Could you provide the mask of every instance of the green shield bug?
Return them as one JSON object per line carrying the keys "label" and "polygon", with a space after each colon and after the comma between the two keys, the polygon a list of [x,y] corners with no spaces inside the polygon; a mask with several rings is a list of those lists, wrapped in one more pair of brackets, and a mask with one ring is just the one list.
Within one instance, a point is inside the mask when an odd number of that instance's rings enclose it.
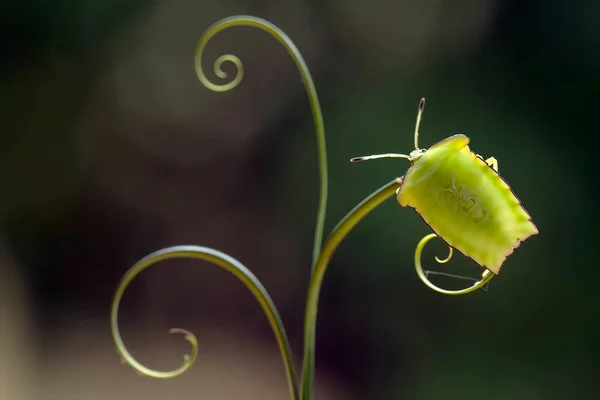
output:
{"label": "green shield bug", "polygon": [[419,127],[425,104],[424,97],[419,104],[414,137],[415,149],[409,155],[392,153],[352,158],[351,162],[390,157],[409,159],[410,165],[397,192],[397,200],[401,206],[414,208],[429,227],[446,243],[494,274],[498,274],[504,261],[521,243],[531,236],[539,233],[531,218],[509,186],[498,173],[498,161],[492,157],[486,160],[469,149],[469,138],[462,134],[456,134],[435,144],[427,149],[420,149],[418,145]]}

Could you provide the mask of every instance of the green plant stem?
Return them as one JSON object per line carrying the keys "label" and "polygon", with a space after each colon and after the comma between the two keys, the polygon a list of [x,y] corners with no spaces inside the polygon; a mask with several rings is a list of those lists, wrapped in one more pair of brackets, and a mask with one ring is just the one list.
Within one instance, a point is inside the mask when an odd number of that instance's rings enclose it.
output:
{"label": "green plant stem", "polygon": [[216,34],[228,28],[236,26],[248,26],[257,28],[268,33],[282,44],[296,65],[306,90],[313,117],[316,130],[318,158],[320,177],[320,193],[318,203],[317,218],[315,230],[311,270],[311,276],[313,275],[315,266],[321,252],[328,194],[328,174],[326,144],[324,124],[319,100],[314,82],[308,67],[297,47],[287,35],[279,28],[273,24],[263,19],[251,16],[240,15],[224,18],[211,25],[203,34],[197,46],[195,56],[195,68],[198,78],[204,86],[213,91],[221,92],[230,90],[239,85],[243,76],[243,64],[237,56],[229,54],[222,55],[214,62],[214,73],[221,78],[226,78],[227,74],[221,70],[221,64],[226,61],[234,63],[237,70],[236,76],[231,82],[219,85],[209,81],[204,72],[202,65],[202,55],[207,44]]}
{"label": "green plant stem", "polygon": [[[324,125],[316,89],[308,68],[298,49],[286,34],[268,21],[253,16],[233,16],[217,21],[204,32],[197,46],[195,57],[195,70],[200,81],[210,90],[222,92],[235,88],[242,80],[244,69],[239,57],[229,54],[218,57],[214,64],[214,73],[220,78],[226,78],[227,74],[220,68],[223,62],[233,62],[238,72],[230,82],[223,84],[214,84],[207,79],[202,69],[202,54],[207,44],[214,35],[227,28],[237,26],[249,26],[258,28],[270,34],[284,46],[297,66],[306,90],[316,128],[320,183],[320,192],[305,317],[303,362],[300,389],[298,386],[289,342],[280,316],[268,293],[254,274],[238,261],[226,254],[210,248],[198,246],[178,246],[162,249],[146,256],[130,268],[123,277],[116,290],[111,309],[111,331],[118,351],[125,362],[142,374],[158,378],[171,378],[182,374],[192,366],[198,355],[198,340],[192,333],[182,329],[172,329],[170,333],[182,333],[192,346],[192,354],[184,356],[184,362],[179,368],[169,371],[159,371],[148,368],[138,362],[127,349],[119,332],[118,319],[119,305],[125,290],[139,273],[157,262],[174,258],[191,258],[211,262],[232,273],[252,292],[262,308],[274,332],[282,357],[289,385],[289,390],[292,400],[309,400],[313,399],[315,364],[315,338],[319,296],[326,269],[337,247],[360,220],[384,201],[394,195],[403,178],[397,178],[373,193],[347,214],[332,231],[324,246],[322,246],[328,189],[327,158]],[[487,283],[493,276],[484,274],[483,279],[469,288],[457,291],[446,291],[429,282],[420,262],[421,253],[425,243],[437,235],[433,234],[421,239],[415,254],[415,265],[418,275],[430,288],[445,294],[462,294],[472,292]],[[442,264],[450,259],[452,250],[446,260],[437,260]]]}
{"label": "green plant stem", "polygon": [[118,314],[120,302],[126,289],[134,278],[144,270],[158,262],[175,258],[189,258],[211,262],[227,270],[239,279],[253,294],[262,308],[270,324],[278,344],[286,371],[291,399],[299,400],[298,387],[290,345],[280,316],[270,296],[258,279],[247,267],[229,255],[210,248],[198,246],[175,246],[162,249],[146,256],[131,267],[123,277],[117,288],[114,296],[110,314],[112,335],[118,351],[123,361],[131,366],[141,374],[157,378],[171,378],[182,374],[192,366],[198,354],[198,342],[195,336],[191,333],[182,329],[172,329],[170,333],[183,333],[192,346],[191,355],[184,356],[184,363],[177,369],[170,371],[159,371],[148,368],[137,361],[126,348],[120,333],[118,323]]}
{"label": "green plant stem", "polygon": [[[243,64],[237,56],[226,54],[218,57],[214,64],[214,73],[221,78],[226,78],[227,74],[222,71],[221,66],[223,62],[228,61],[234,63],[237,72],[233,80],[226,84],[218,85],[209,81],[204,72],[202,65],[202,55],[207,44],[215,35],[225,29],[236,26],[249,26],[258,28],[268,33],[281,43],[290,55],[297,67],[306,90],[313,117],[316,130],[320,183],[320,192],[319,196],[310,275],[310,282],[314,282],[316,269],[322,254],[322,244],[328,194],[328,170],[324,124],[319,101],[315,85],[307,65],[300,52],[290,38],[279,28],[273,24],[263,19],[250,16],[232,16],[218,21],[211,25],[203,34],[196,48],[195,61],[195,68],[198,78],[204,86],[211,90],[221,92],[233,89],[241,82],[243,75]],[[312,393],[312,375],[307,382],[308,386],[303,389],[308,392]],[[314,346],[306,341],[309,336],[305,336],[305,350],[313,351]],[[314,363],[314,354],[307,357],[305,352],[305,362]],[[310,367],[311,372],[314,367]]]}
{"label": "green plant stem", "polygon": [[394,195],[402,182],[402,178],[397,178],[372,194],[353,209],[338,223],[328,238],[317,262],[314,273],[309,286],[305,315],[304,338],[304,355],[302,367],[301,390],[301,400],[311,400],[313,396],[315,364],[315,338],[319,297],[323,279],[329,263],[337,247],[354,227],[359,222],[370,212],[387,199]]}
{"label": "green plant stem", "polygon": [[306,314],[301,395],[302,399],[311,399],[313,394],[315,334],[318,299],[323,277],[329,261],[338,245],[358,221],[387,198],[393,195],[400,182],[398,178],[366,199],[348,214],[334,229],[322,252],[322,242],[326,209],[328,185],[327,159],[323,119],[315,86],[308,68],[301,54],[289,37],[276,26],[265,20],[250,16],[233,16],[218,21],[209,27],[202,36],[196,50],[195,67],[199,79],[206,87],[214,91],[225,91],[233,89],[241,82],[243,75],[243,65],[239,58],[230,54],[220,56],[214,63],[214,73],[221,78],[228,76],[221,70],[221,64],[226,61],[234,63],[237,69],[237,74],[231,82],[218,86],[207,79],[202,69],[202,55],[206,45],[215,34],[232,26],[250,26],[258,28],[270,34],[282,44],[293,59],[299,71],[306,89],[316,128],[320,178],[320,192],[314,241]]}

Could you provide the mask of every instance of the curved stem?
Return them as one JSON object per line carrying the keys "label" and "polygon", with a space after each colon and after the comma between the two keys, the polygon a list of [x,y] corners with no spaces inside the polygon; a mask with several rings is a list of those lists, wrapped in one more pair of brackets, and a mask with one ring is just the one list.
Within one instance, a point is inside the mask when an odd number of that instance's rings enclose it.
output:
{"label": "curved stem", "polygon": [[221,69],[222,63],[226,61],[233,62],[238,72],[231,82],[219,85],[210,82],[204,73],[202,66],[202,54],[208,42],[218,33],[225,29],[236,26],[249,26],[258,28],[268,33],[283,45],[297,66],[307,93],[316,129],[320,176],[320,192],[314,240],[311,273],[311,277],[314,272],[315,265],[321,252],[323,234],[328,193],[328,179],[326,146],[324,124],[316,89],[310,72],[301,54],[293,42],[280,28],[265,20],[257,17],[240,15],[224,18],[211,25],[203,34],[196,48],[195,61],[195,69],[199,79],[208,89],[219,92],[228,91],[239,85],[243,76],[243,64],[237,56],[229,54],[220,56],[214,63],[214,73],[221,78],[226,78],[227,74]]}
{"label": "curved stem", "polygon": [[315,343],[315,337],[319,296],[321,287],[328,264],[338,246],[359,221],[383,202],[394,195],[402,182],[402,178],[397,178],[375,192],[350,211],[335,227],[325,243],[323,250],[316,264],[313,277],[310,281],[305,314],[304,341],[304,356],[302,368],[301,389],[301,400],[312,400],[312,391],[314,379]]}
{"label": "curved stem", "polygon": [[111,331],[118,351],[125,362],[142,374],[157,378],[172,378],[185,372],[193,365],[198,353],[198,341],[192,333],[181,329],[172,329],[170,333],[183,333],[192,346],[192,354],[184,356],[184,363],[177,369],[170,371],[157,371],[144,366],[135,359],[127,349],[120,334],[118,323],[118,314],[120,302],[126,289],[137,275],[147,268],[160,261],[175,258],[191,258],[211,262],[234,274],[253,294],[262,308],[271,326],[279,346],[288,379],[290,395],[293,400],[299,400],[298,389],[289,342],[281,319],[277,310],[267,291],[253,273],[241,263],[232,257],[219,251],[210,248],[198,246],[174,246],[157,251],[146,256],[131,267],[123,277],[116,290],[113,300],[110,317],[111,321]]}

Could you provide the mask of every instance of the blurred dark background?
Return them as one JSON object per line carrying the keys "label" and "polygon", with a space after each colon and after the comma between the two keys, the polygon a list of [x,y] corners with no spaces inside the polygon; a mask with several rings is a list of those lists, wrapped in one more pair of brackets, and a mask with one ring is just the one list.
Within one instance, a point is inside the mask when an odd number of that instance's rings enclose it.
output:
{"label": "blurred dark background", "polygon": [[[467,0],[457,1],[287,1],[4,0],[0,6],[2,46],[0,182],[0,399],[287,399],[284,371],[266,320],[247,290],[227,272],[202,262],[170,261],[144,272],[125,295],[120,318],[127,343],[139,360],[161,370],[176,367],[187,350],[185,341],[165,333],[172,326],[186,327],[199,335],[201,356],[193,370],[179,378],[166,381],[140,377],[120,363],[110,336],[108,316],[113,290],[129,266],[150,252],[169,245],[195,244],[213,247],[236,257],[256,273],[277,303],[300,361],[303,315],[318,192],[316,148],[311,114],[299,75],[285,50],[267,34],[252,28],[234,28],[221,33],[209,45],[204,59],[207,73],[212,80],[212,61],[225,52],[240,56],[247,69],[241,86],[227,93],[212,93],[199,83],[193,69],[194,46],[206,28],[216,20],[233,14],[251,14],[271,20],[293,39],[311,68],[322,104],[328,140],[330,187],[327,231],[360,200],[407,169],[406,160],[385,160],[355,165],[348,162],[352,156],[388,152],[410,152],[418,99],[428,98],[419,141],[424,148],[456,132],[468,134],[473,152],[498,158],[500,170],[541,230],[510,257],[487,291],[456,297],[438,295],[421,284],[412,265],[414,246],[429,230],[416,213],[389,200],[359,224],[337,251],[325,280],[320,307],[317,345],[318,399],[590,399],[600,397],[598,350],[599,321],[597,210],[597,167],[592,152],[598,142],[596,109],[600,86],[600,2]],[[423,253],[433,269],[478,271],[461,255],[445,266],[435,265],[433,256],[447,253],[435,240]]]}

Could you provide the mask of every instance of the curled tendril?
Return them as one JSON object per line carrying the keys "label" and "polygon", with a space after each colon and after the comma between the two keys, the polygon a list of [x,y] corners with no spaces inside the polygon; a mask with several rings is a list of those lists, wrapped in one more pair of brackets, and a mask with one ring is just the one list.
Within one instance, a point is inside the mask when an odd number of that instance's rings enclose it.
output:
{"label": "curled tendril", "polygon": [[236,74],[234,78],[231,82],[224,84],[215,84],[209,81],[205,75],[201,64],[202,60],[202,55],[204,48],[210,37],[206,38],[203,38],[198,47],[195,63],[196,63],[196,72],[201,82],[208,88],[216,92],[224,92],[237,87],[242,80],[244,72],[243,64],[237,56],[229,54],[223,55],[218,58],[217,59],[214,64],[214,74],[220,78],[226,79],[228,75],[221,67],[224,62],[232,62],[236,68]]}
{"label": "curled tendril", "polygon": [[111,330],[118,352],[122,356],[122,361],[135,369],[139,374],[159,378],[172,378],[180,375],[187,371],[194,363],[198,354],[198,340],[191,332],[179,328],[171,329],[169,333],[181,333],[192,346],[191,354],[184,356],[184,362],[179,368],[168,371],[160,371],[148,368],[137,361],[127,349],[120,334],[118,323],[118,315],[119,307],[123,294],[134,278],[144,270],[158,262],[175,258],[191,258],[210,262],[219,266],[235,275],[253,294],[262,308],[271,326],[278,343],[286,371],[292,400],[298,400],[298,389],[289,342],[282,322],[278,312],[267,291],[253,273],[240,262],[228,255],[210,248],[198,246],[175,246],[156,251],[143,258],[131,267],[124,276],[118,286],[113,301],[111,311]]}
{"label": "curled tendril", "polygon": [[[439,237],[434,233],[432,233],[423,237],[416,247],[414,260],[416,272],[421,280],[430,288],[439,293],[450,295],[460,295],[469,293],[484,287],[495,275],[488,270],[484,272],[481,280],[470,278],[439,272],[425,271],[422,266],[421,261],[422,252],[427,242],[428,242],[435,237]],[[432,283],[428,278],[428,275],[433,273],[443,275],[455,278],[473,280],[476,282],[470,287],[459,290],[449,290],[441,288]],[[438,263],[446,263],[452,258],[453,252],[453,248],[449,246],[449,254],[445,259],[441,260],[438,257],[434,257]]]}
{"label": "curled tendril", "polygon": [[311,277],[314,272],[314,267],[320,255],[322,243],[328,192],[328,171],[324,123],[315,85],[305,60],[292,40],[279,28],[273,24],[263,19],[251,16],[242,15],[225,18],[214,23],[204,32],[196,48],[195,59],[195,71],[202,84],[209,89],[218,92],[228,91],[238,86],[242,80],[244,71],[243,64],[237,56],[229,54],[220,56],[214,63],[214,72],[220,78],[226,79],[227,75],[221,68],[222,64],[227,61],[232,62],[236,67],[236,75],[231,82],[224,84],[215,84],[206,77],[202,64],[202,56],[208,42],[218,33],[228,28],[236,26],[248,26],[257,28],[268,33],[282,44],[296,65],[305,87],[312,113],[316,130],[320,177],[320,194],[314,240],[311,273]]}
{"label": "curled tendril", "polygon": [[446,263],[451,260],[451,259],[453,255],[453,248],[449,246],[449,253],[447,257],[446,258],[442,260],[440,259],[436,256],[435,258],[437,262],[441,264]]}

